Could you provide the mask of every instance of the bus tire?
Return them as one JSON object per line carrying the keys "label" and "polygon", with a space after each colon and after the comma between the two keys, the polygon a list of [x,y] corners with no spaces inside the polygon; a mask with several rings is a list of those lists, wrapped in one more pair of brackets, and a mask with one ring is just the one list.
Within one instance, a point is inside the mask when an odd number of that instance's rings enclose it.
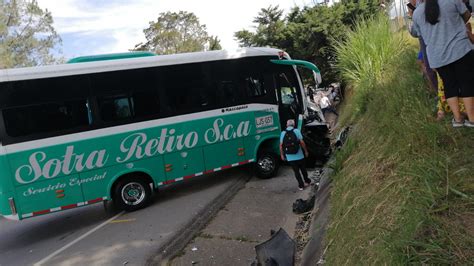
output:
{"label": "bus tire", "polygon": [[262,152],[257,156],[257,160],[255,164],[255,168],[257,177],[263,179],[267,179],[276,176],[279,166],[279,162],[278,158],[276,154],[271,152]]}
{"label": "bus tire", "polygon": [[119,181],[115,187],[113,195],[113,201],[116,208],[127,211],[134,211],[146,207],[150,201],[152,193],[151,189],[148,183],[144,180],[140,178],[135,178],[130,176],[123,179]]}

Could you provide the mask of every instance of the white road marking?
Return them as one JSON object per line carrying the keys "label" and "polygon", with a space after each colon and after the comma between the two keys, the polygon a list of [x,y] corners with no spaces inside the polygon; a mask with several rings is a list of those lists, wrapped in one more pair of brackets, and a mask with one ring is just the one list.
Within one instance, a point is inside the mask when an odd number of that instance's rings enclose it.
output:
{"label": "white road marking", "polygon": [[125,212],[123,211],[116,215],[84,234],[73,241],[64,246],[38,262],[33,265],[35,266],[39,266],[44,264],[49,260],[57,255],[75,244],[88,236],[117,218],[122,215]]}

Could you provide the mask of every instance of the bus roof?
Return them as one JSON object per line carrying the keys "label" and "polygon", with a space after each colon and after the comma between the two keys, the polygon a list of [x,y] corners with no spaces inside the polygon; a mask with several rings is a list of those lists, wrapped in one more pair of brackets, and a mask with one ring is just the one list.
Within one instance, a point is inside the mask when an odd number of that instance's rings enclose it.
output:
{"label": "bus roof", "polygon": [[[95,61],[91,62],[72,64],[66,64],[42,66],[22,68],[6,69],[0,69],[0,82],[45,78],[74,75],[105,72],[130,69],[135,69],[160,66],[202,62],[233,59],[246,57],[265,56],[278,56],[282,50],[272,48],[254,47],[248,47],[235,50],[223,50],[200,52],[186,53],[167,55],[141,57],[116,60]],[[285,52],[285,57],[289,59],[289,57]]]}
{"label": "bus roof", "polygon": [[76,57],[71,59],[66,62],[69,63],[76,63],[91,62],[98,61],[113,60],[131,58],[142,57],[155,56],[156,54],[146,51],[132,51],[134,52],[118,53],[105,54],[86,56]]}

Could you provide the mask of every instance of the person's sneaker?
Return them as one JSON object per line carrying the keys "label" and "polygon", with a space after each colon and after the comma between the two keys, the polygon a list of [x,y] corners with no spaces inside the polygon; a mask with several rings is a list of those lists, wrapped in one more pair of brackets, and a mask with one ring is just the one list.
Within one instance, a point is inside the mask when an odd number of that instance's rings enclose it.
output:
{"label": "person's sneaker", "polygon": [[470,122],[470,121],[466,119],[464,122],[464,126],[467,127],[469,127],[474,128],[474,122]]}
{"label": "person's sneaker", "polygon": [[457,128],[461,127],[465,125],[465,122],[457,122],[453,117],[452,122],[452,126],[453,128]]}
{"label": "person's sneaker", "polygon": [[299,192],[300,191],[303,191],[305,189],[302,187],[298,187]]}

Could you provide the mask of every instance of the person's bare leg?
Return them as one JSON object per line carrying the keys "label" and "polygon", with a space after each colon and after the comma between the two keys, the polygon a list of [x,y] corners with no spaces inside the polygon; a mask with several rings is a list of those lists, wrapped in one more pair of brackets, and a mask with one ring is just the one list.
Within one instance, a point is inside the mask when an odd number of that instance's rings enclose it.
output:
{"label": "person's bare leg", "polygon": [[466,112],[468,116],[468,118],[470,122],[474,122],[474,97],[467,97],[463,98],[460,99],[462,99],[465,106]]}
{"label": "person's bare leg", "polygon": [[[455,121],[460,122],[463,120],[460,112],[459,103],[458,97],[449,97],[451,98],[447,98],[447,102],[450,107],[450,108],[452,111]],[[467,109],[467,106],[466,107]]]}

